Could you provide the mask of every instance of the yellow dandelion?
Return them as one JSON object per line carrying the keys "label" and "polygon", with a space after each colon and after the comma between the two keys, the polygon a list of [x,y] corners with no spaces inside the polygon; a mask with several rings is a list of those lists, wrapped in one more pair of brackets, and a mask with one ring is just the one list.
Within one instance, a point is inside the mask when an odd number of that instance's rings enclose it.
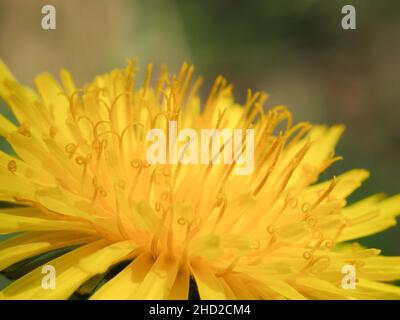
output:
{"label": "yellow dandelion", "polygon": [[[347,207],[346,198],[369,176],[365,170],[352,170],[328,181],[319,181],[319,175],[339,158],[334,155],[334,148],[343,131],[343,126],[328,127],[306,123],[292,124],[292,114],[283,106],[277,106],[266,112],[263,106],[268,94],[249,91],[244,106],[234,102],[231,85],[222,77],[217,78],[206,101],[202,104],[197,94],[202,79],[193,80],[194,68],[185,64],[176,76],[163,67],[156,80],[152,81],[152,65],[148,66],[143,86],[135,87],[136,67],[132,61],[128,66],[97,77],[83,89],[77,89],[69,73],[65,69],[60,72],[61,84],[46,72],[34,78],[37,91],[19,84],[4,64],[0,62],[0,94],[15,116],[15,122],[0,114],[0,134],[8,141],[15,153],[0,152],[0,200],[19,206],[0,209],[0,234],[14,234],[0,243],[0,268],[5,274],[14,272],[18,278],[0,292],[3,299],[68,299],[75,293],[95,299],[188,299],[190,286],[196,286],[201,299],[399,299],[400,289],[389,282],[400,278],[400,257],[382,257],[379,249],[368,249],[350,241],[381,231],[394,225],[400,209],[400,198],[375,195]],[[204,128],[254,130],[254,170],[248,175],[236,175],[237,159],[230,164],[219,162],[151,164],[145,156],[150,144],[145,136],[153,128],[163,129],[170,136],[168,125],[173,120],[179,129],[191,128],[197,132]],[[55,288],[43,287],[43,266],[51,266],[55,273]],[[243,154],[252,151],[243,139]],[[225,141],[216,155],[224,155]],[[35,268],[31,262],[40,258]]]}

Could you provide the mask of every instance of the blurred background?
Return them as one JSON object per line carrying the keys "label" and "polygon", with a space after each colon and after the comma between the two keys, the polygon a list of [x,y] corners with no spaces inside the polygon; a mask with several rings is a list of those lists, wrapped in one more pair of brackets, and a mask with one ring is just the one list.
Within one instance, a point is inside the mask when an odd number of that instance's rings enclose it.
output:
{"label": "blurred background", "polygon": [[[393,0],[353,0],[349,1],[307,0],[241,1],[217,0],[159,0],[145,1],[113,0],[58,1],[24,0],[0,0],[0,56],[22,82],[31,85],[34,75],[46,70],[57,75],[61,67],[69,68],[79,85],[83,85],[97,74],[125,65],[128,58],[137,58],[141,67],[151,61],[157,66],[166,63],[176,72],[183,61],[194,63],[199,73],[205,76],[204,95],[217,75],[222,74],[234,84],[237,99],[243,102],[247,88],[267,91],[271,96],[268,105],[285,104],[293,111],[296,121],[307,120],[317,123],[343,123],[348,128],[336,151],[345,158],[325,173],[323,179],[348,169],[362,167],[371,171],[372,177],[351,197],[350,201],[375,193],[384,192],[390,195],[400,192],[400,80],[400,2]],[[400,227],[398,226],[381,234],[362,240],[363,245],[382,248],[385,255],[400,255]],[[48,3],[54,5],[57,13],[57,29],[44,31],[41,27],[41,8]],[[350,3],[356,8],[357,30],[343,30],[341,26],[341,7]],[[7,113],[5,105],[0,105],[1,112]],[[8,148],[2,140],[2,148]]]}

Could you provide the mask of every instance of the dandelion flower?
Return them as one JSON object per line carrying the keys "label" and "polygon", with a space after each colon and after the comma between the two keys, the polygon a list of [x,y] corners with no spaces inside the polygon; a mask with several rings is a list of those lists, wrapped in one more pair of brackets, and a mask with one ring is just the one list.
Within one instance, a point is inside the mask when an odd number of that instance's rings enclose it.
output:
{"label": "dandelion flower", "polygon": [[[83,89],[77,89],[69,73],[62,69],[59,82],[47,73],[35,77],[36,90],[21,85],[4,64],[0,62],[0,95],[15,115],[15,122],[0,114],[0,133],[14,149],[12,153],[0,152],[0,200],[15,205],[0,210],[0,233],[13,235],[0,243],[0,268],[6,274],[17,273],[17,279],[0,292],[2,299],[67,299],[77,293],[93,299],[188,299],[190,286],[196,286],[201,299],[400,299],[400,288],[389,284],[400,277],[400,257],[382,257],[379,249],[368,249],[352,241],[384,230],[394,225],[400,209],[400,197],[372,196],[348,206],[345,199],[369,176],[367,170],[355,169],[326,181],[320,181],[320,173],[341,158],[334,156],[334,149],[343,131],[343,126],[325,126],[306,123],[293,124],[291,114],[285,106],[276,106],[264,112],[267,93],[249,91],[243,106],[233,100],[231,85],[222,77],[217,78],[206,101],[201,103],[198,92],[202,79],[193,79],[194,67],[184,64],[176,76],[164,66],[156,78],[149,64],[142,86],[135,85],[136,65],[131,61],[128,66],[97,77]],[[154,128],[167,129],[168,121],[176,121],[180,128],[192,128],[198,131],[204,128],[252,128],[254,132],[254,171],[248,175],[235,175],[236,163],[180,164],[152,164],[146,161],[146,132]],[[56,273],[56,287],[51,291],[42,287],[42,265],[52,265]],[[344,288],[342,268],[347,265],[355,267],[355,288]]]}

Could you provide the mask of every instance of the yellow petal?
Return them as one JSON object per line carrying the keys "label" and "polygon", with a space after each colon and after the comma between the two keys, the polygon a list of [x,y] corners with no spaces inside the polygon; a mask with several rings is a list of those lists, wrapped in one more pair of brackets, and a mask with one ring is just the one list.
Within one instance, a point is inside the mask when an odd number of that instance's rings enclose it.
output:
{"label": "yellow petal", "polygon": [[98,300],[105,300],[128,299],[132,296],[137,289],[144,278],[153,265],[154,261],[152,257],[149,253],[143,253],[134,259],[134,261],[117,275],[105,284],[89,298],[97,301]]}
{"label": "yellow petal", "polygon": [[384,283],[361,278],[356,285],[357,291],[364,295],[365,299],[392,300],[400,300],[400,288],[397,286]]}
{"label": "yellow petal", "polygon": [[[42,286],[42,281],[44,277],[42,273],[42,267],[39,267],[30,272],[8,286],[2,291],[3,297],[5,299],[31,299],[37,292],[46,291]],[[76,249],[62,256],[47,263],[55,268],[56,274],[56,287],[60,283],[57,283],[57,275],[61,274],[75,264],[82,258],[101,249],[106,245],[106,241],[98,241]],[[73,285],[72,280],[71,283]]]}
{"label": "yellow petal", "polygon": [[42,268],[40,267],[27,274],[4,289],[3,294],[6,299],[66,299],[84,282],[96,274],[103,273],[112,265],[126,258],[137,247],[130,241],[115,243],[108,246],[105,240],[100,240],[77,249],[58,258],[47,263],[55,268],[56,274],[56,285],[55,289],[43,289],[42,284],[43,275],[41,272]]}
{"label": "yellow petal", "polygon": [[48,231],[63,230],[76,231],[91,234],[96,233],[90,225],[83,222],[73,221],[60,220],[44,218],[24,216],[4,213],[5,212],[13,212],[9,209],[0,209],[0,234],[4,234],[17,232],[30,231]]}
{"label": "yellow petal", "polygon": [[60,77],[64,88],[66,92],[70,97],[76,90],[75,84],[71,75],[66,69],[62,69],[60,72]]}
{"label": "yellow petal", "polygon": [[[355,190],[360,187],[363,181],[369,177],[369,172],[365,170],[361,169],[354,169],[339,175],[336,179],[337,182],[334,188],[330,194],[330,197],[338,199],[344,199],[348,196]],[[324,182],[320,183],[307,188],[307,193],[311,192],[313,193],[317,193],[317,190],[326,190],[329,186],[333,180],[331,180]]]}
{"label": "yellow petal", "polygon": [[179,260],[168,253],[162,253],[158,258],[143,280],[140,284],[135,292],[131,298],[134,299],[155,300],[166,299],[170,294],[172,288],[175,281],[179,265]]}
{"label": "yellow petal", "polygon": [[358,202],[344,209],[343,210],[343,215],[349,222],[349,226],[346,227],[340,237],[339,241],[345,241],[359,238],[373,234],[384,230],[395,225],[396,223],[396,217],[400,212],[400,195],[399,195],[379,201],[381,196],[374,196]]}
{"label": "yellow petal", "polygon": [[286,298],[286,299],[297,300],[305,300],[306,298],[293,287],[286,282],[277,280],[276,281],[272,280],[267,280],[266,283],[267,287],[271,290]]}
{"label": "yellow petal", "polygon": [[380,281],[391,281],[395,280],[400,279],[400,257],[375,256],[364,260],[365,265],[357,271],[358,276],[371,280]]}
{"label": "yellow petal", "polygon": [[43,100],[47,107],[50,111],[53,116],[58,127],[62,128],[65,127],[65,122],[68,117],[69,113],[69,103],[68,98],[63,95],[63,91],[55,79],[48,73],[43,73],[35,78],[34,81]]}
{"label": "yellow petal", "polygon": [[42,253],[61,248],[88,242],[94,239],[92,236],[83,236],[79,234],[68,232],[59,231],[57,232],[48,232],[44,233],[40,232],[27,232],[7,240],[0,242],[0,271],[19,261],[35,256]]}
{"label": "yellow petal", "polygon": [[0,115],[0,135],[4,137],[6,137],[10,134],[9,133],[17,130],[17,127],[9,120],[1,114]]}
{"label": "yellow petal", "polygon": [[298,277],[293,280],[298,291],[302,293],[303,295],[318,299],[348,299],[348,290],[338,288],[338,287],[327,281],[313,277]]}
{"label": "yellow petal", "polygon": [[7,104],[12,110],[19,123],[23,122],[27,118],[24,113],[24,111],[13,105],[12,101],[10,99],[11,95],[15,95],[28,100],[32,102],[36,99],[36,95],[33,90],[27,87],[21,86],[11,72],[3,62],[4,61],[0,60],[0,95],[7,103]]}
{"label": "yellow petal", "polygon": [[196,282],[200,297],[203,300],[212,300],[227,299],[227,295],[226,295],[224,286],[221,282],[216,276],[207,266],[200,262],[195,262],[197,263],[192,263],[191,268],[193,274]]}
{"label": "yellow petal", "polygon": [[236,297],[237,299],[246,300],[253,300],[257,299],[256,295],[251,290],[248,286],[248,282],[246,282],[246,279],[242,279],[242,278],[239,273],[229,273],[223,276],[223,277],[226,282],[226,283],[230,288]]}
{"label": "yellow petal", "polygon": [[178,270],[175,281],[172,288],[170,293],[167,299],[170,300],[187,300],[189,291],[190,275],[189,270],[185,268]]}

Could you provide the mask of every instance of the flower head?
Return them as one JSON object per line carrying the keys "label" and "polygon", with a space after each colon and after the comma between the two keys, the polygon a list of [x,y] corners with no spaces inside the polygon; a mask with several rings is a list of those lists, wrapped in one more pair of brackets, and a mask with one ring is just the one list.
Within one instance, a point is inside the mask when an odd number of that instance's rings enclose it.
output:
{"label": "flower head", "polygon": [[[400,257],[381,257],[379,249],[367,249],[349,241],[381,231],[395,224],[395,217],[400,211],[400,197],[372,196],[347,207],[346,198],[369,176],[365,170],[353,170],[327,181],[319,181],[320,173],[341,158],[334,156],[334,148],[343,131],[343,126],[328,127],[306,123],[293,124],[291,113],[283,105],[264,111],[267,94],[249,91],[243,106],[233,100],[231,87],[222,76],[217,78],[206,101],[202,104],[197,93],[202,79],[193,80],[194,68],[184,64],[178,75],[171,75],[165,66],[156,80],[152,81],[152,65],[148,66],[143,86],[135,86],[136,68],[132,61],[128,66],[97,77],[82,90],[77,89],[69,73],[63,69],[60,74],[61,84],[45,72],[34,79],[37,90],[19,84],[4,64],[0,62],[0,94],[15,116],[14,122],[0,114],[0,133],[9,143],[16,154],[0,153],[0,200],[20,205],[0,210],[0,233],[16,235],[0,243],[0,269],[5,271],[24,269],[24,262],[49,252],[53,254],[3,290],[0,296],[7,299],[67,299],[75,292],[84,293],[94,299],[187,299],[192,278],[202,299],[345,299],[400,298],[400,289],[386,282],[400,278]],[[168,163],[164,164],[148,163],[146,155],[150,142],[146,139],[147,132],[157,127],[169,134],[168,124],[172,121],[180,128],[190,128],[200,133],[201,128],[254,130],[254,171],[248,175],[234,174],[239,162]],[[56,273],[56,289],[47,291],[42,286],[42,264],[54,266]],[[355,274],[355,289],[343,287],[343,266],[353,267]],[[221,147],[211,156],[223,156],[227,142],[221,139]],[[244,140],[241,152],[251,152]],[[166,150],[171,150],[168,138]]]}

